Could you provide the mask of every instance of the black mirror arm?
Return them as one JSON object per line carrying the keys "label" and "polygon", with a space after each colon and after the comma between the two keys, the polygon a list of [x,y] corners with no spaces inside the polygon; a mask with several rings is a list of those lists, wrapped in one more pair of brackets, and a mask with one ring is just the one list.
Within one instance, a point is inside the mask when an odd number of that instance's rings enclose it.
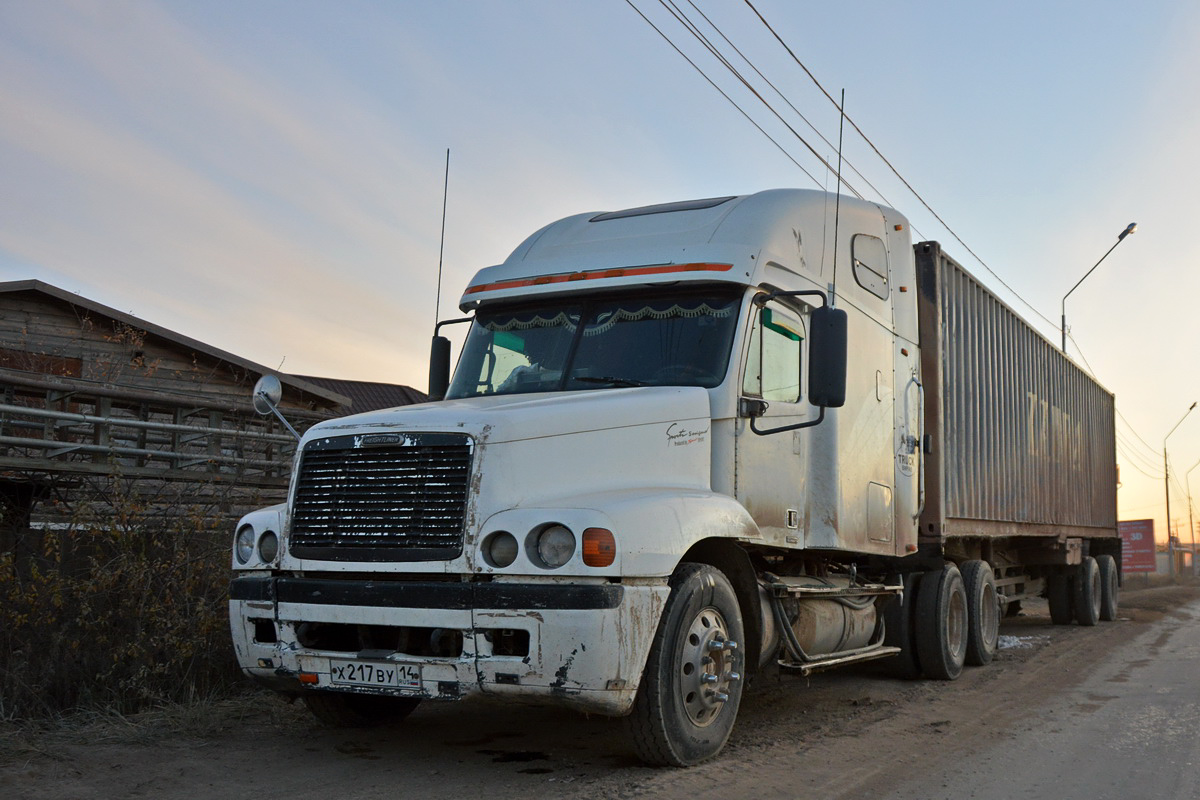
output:
{"label": "black mirror arm", "polygon": [[764,430],[759,430],[755,424],[755,417],[751,417],[749,426],[751,431],[756,434],[762,436],[788,431],[811,427],[821,424],[825,417],[825,406],[819,406],[819,414],[816,419],[804,422],[786,426]]}
{"label": "black mirror arm", "polygon": [[475,317],[467,317],[463,318],[460,318],[436,322],[434,335],[436,336],[440,335],[440,331],[443,326],[448,325],[472,322]]}

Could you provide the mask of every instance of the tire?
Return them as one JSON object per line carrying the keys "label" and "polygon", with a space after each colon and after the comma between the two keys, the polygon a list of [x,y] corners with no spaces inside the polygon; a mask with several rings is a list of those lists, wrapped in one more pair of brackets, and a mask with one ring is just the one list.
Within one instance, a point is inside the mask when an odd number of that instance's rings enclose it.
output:
{"label": "tire", "polygon": [[[916,650],[914,612],[919,574],[909,573],[903,576],[904,593],[903,598],[893,598],[884,609],[885,640],[884,645],[901,647],[901,653],[893,657],[880,661],[889,675],[906,680],[914,680],[922,677]],[[886,580],[890,586],[901,580],[901,575],[892,575]]]}
{"label": "tire", "polygon": [[[741,611],[731,584],[723,573],[709,565],[682,563],[671,578],[671,591],[653,642],[628,725],[637,755],[648,765],[687,767],[715,756],[723,747],[734,725],[742,693],[741,667],[744,656],[744,629]],[[737,642],[736,649],[714,649],[714,643]],[[717,678],[711,683],[702,682],[704,674]]]}
{"label": "tire", "polygon": [[1001,611],[992,568],[986,561],[972,560],[960,565],[967,601],[968,623],[965,663],[974,666],[982,666],[990,663],[997,649]]}
{"label": "tire", "polygon": [[1075,579],[1075,619],[1082,626],[1095,626],[1100,619],[1102,599],[1102,590],[1100,573],[1095,557],[1085,556],[1078,568],[1078,573]]}
{"label": "tire", "polygon": [[420,698],[410,698],[318,691],[309,691],[303,694],[304,703],[316,719],[328,727],[341,728],[358,728],[373,727],[390,722],[397,722],[408,716],[420,704]]}
{"label": "tire", "polygon": [[1119,576],[1117,567],[1114,557],[1110,555],[1100,555],[1096,559],[1100,575],[1101,591],[1101,597],[1100,620],[1105,621],[1116,621],[1119,608]]}
{"label": "tire", "polygon": [[925,677],[938,680],[954,680],[961,674],[965,659],[968,624],[967,599],[961,573],[953,564],[947,564],[939,571],[925,573],[921,579],[917,595],[915,626],[918,660]]}
{"label": "tire", "polygon": [[1066,625],[1074,621],[1074,580],[1070,574],[1055,574],[1047,578],[1046,594],[1052,623],[1058,625]]}

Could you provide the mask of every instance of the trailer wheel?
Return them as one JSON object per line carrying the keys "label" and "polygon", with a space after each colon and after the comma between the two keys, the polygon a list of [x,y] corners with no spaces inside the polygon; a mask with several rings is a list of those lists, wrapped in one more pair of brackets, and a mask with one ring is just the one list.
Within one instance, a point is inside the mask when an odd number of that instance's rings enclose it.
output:
{"label": "trailer wheel", "polygon": [[732,585],[722,572],[708,565],[684,562],[672,576],[670,595],[656,634],[628,724],[637,755],[649,765],[689,766],[708,759],[720,752],[733,727],[742,694],[743,618]]}
{"label": "trailer wheel", "polygon": [[1046,596],[1048,601],[1050,616],[1054,625],[1069,625],[1074,619],[1074,582],[1070,574],[1054,574],[1047,578]]}
{"label": "trailer wheel", "polygon": [[[914,618],[916,595],[919,575],[915,573],[908,573],[903,576],[904,593],[903,598],[893,598],[884,608],[885,639],[883,644],[901,648],[901,653],[882,662],[890,675],[907,680],[915,680],[921,676],[916,647]],[[888,576],[887,583],[892,585],[901,580],[901,575]]]}
{"label": "trailer wheel", "polygon": [[1075,582],[1075,617],[1080,626],[1095,626],[1099,620],[1101,612],[1102,593],[1101,578],[1096,559],[1090,556],[1086,556],[1082,559]]}
{"label": "trailer wheel", "polygon": [[967,601],[968,619],[968,630],[966,646],[965,663],[974,666],[982,666],[991,662],[995,653],[999,636],[1000,608],[993,569],[985,560],[971,560],[960,565]]}
{"label": "trailer wheel", "polygon": [[368,695],[337,692],[309,691],[304,693],[303,699],[309,711],[324,725],[337,728],[357,728],[372,727],[389,722],[397,722],[408,716],[420,704],[420,698],[410,698]]}
{"label": "trailer wheel", "polygon": [[1096,558],[1100,576],[1101,588],[1101,598],[1100,619],[1104,621],[1115,621],[1117,618],[1119,602],[1119,577],[1116,563],[1113,556],[1105,554]]}
{"label": "trailer wheel", "polygon": [[922,576],[917,596],[916,613],[916,637],[918,657],[922,671],[927,678],[942,680],[955,680],[961,673],[965,659],[968,624],[967,599],[960,570],[952,564],[947,564],[939,571],[926,573]]}

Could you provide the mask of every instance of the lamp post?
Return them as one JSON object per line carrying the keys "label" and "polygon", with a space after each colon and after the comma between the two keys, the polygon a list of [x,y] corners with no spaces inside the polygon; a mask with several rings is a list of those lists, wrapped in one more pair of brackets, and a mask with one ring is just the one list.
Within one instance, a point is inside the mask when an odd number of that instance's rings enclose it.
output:
{"label": "lamp post", "polygon": [[1190,473],[1198,466],[1200,466],[1200,461],[1198,461],[1193,466],[1189,468],[1185,474],[1185,485],[1187,489],[1189,513],[1189,526],[1192,556],[1192,577],[1197,576],[1196,548],[1195,529],[1193,519],[1193,508],[1192,497],[1190,491]]}
{"label": "lamp post", "polygon": [[1174,545],[1171,533],[1170,502],[1169,475],[1169,464],[1167,456],[1167,440],[1197,406],[1197,402],[1193,402],[1186,412],[1164,438],[1164,476],[1166,507],[1166,523],[1168,539],[1169,573],[1173,579],[1175,574],[1174,557]]}
{"label": "lamp post", "polygon": [[1137,227],[1137,223],[1130,223],[1119,235],[1117,241],[1101,258],[1072,288],[1062,299],[1061,313],[1062,335],[1062,351],[1066,354],[1067,346],[1067,327],[1065,313],[1065,306],[1066,300],[1079,286],[1127,236],[1136,232]]}

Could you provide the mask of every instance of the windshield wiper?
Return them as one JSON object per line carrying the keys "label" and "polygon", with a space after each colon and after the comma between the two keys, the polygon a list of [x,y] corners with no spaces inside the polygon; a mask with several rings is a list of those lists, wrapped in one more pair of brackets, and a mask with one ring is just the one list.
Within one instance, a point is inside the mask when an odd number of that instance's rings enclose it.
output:
{"label": "windshield wiper", "polygon": [[616,386],[635,387],[645,386],[649,384],[642,381],[631,379],[607,376],[573,376],[571,380],[588,383],[601,383],[612,384]]}

